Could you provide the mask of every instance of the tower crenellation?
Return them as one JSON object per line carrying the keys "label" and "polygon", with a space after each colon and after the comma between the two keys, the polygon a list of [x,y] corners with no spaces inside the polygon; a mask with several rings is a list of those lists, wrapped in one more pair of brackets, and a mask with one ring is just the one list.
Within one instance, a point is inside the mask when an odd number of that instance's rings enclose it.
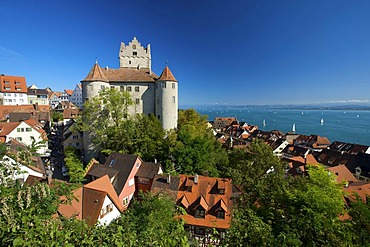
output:
{"label": "tower crenellation", "polygon": [[119,54],[119,60],[121,69],[122,68],[147,68],[151,71],[151,57],[150,44],[148,44],[146,48],[142,46],[140,42],[138,41],[136,37],[134,37],[131,42],[127,45],[125,43],[121,42]]}

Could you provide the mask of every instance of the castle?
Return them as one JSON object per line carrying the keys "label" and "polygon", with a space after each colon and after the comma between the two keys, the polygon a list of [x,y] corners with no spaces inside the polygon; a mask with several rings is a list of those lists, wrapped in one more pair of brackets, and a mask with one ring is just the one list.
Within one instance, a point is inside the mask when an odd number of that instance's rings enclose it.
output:
{"label": "castle", "polygon": [[[161,123],[163,128],[167,130],[176,128],[178,117],[178,83],[167,65],[159,77],[151,70],[151,52],[149,43],[146,48],[142,46],[140,42],[134,37],[131,42],[127,45],[121,42],[119,54],[119,61],[120,67],[117,69],[107,68],[109,67],[101,68],[97,62],[93,66],[86,78],[81,81],[82,87],[82,96],[84,102],[98,95],[100,90],[107,88],[116,88],[117,90],[130,92],[134,105],[130,107],[129,112],[132,114],[138,113],[149,114],[153,114],[158,118]],[[89,143],[85,138],[85,155],[88,150]]]}

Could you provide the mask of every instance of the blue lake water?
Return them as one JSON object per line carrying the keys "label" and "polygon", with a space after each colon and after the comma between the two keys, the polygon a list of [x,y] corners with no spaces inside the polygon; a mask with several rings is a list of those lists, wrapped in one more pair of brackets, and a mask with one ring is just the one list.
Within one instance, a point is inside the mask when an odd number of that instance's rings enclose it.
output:
{"label": "blue lake water", "polygon": [[[201,115],[208,115],[208,120],[214,120],[215,117],[236,117],[240,121],[244,121],[252,125],[258,125],[259,129],[267,131],[272,130],[279,130],[285,132],[292,131],[293,124],[295,124],[295,133],[310,135],[315,134],[328,138],[331,142],[338,141],[361,144],[370,146],[370,111],[360,110],[317,110],[283,109],[276,109],[245,107],[217,107],[208,107],[206,108],[195,108]],[[262,126],[265,119],[266,126]],[[323,118],[323,124],[320,123]]]}

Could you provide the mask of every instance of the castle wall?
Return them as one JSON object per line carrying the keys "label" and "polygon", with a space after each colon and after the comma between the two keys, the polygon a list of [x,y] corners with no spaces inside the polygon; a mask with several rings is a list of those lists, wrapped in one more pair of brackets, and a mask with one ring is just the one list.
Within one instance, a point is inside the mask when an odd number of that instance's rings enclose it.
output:
{"label": "castle wall", "polygon": [[127,45],[125,45],[122,41],[121,43],[119,55],[120,67],[131,68],[147,68],[151,69],[151,60],[150,45],[147,46],[147,48],[144,48],[138,40],[137,40],[135,36],[132,41]]}

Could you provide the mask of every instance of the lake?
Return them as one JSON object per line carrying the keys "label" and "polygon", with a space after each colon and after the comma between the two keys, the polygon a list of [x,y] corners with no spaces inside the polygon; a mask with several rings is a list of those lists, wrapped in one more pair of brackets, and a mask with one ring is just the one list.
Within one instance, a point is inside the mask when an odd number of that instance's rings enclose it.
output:
{"label": "lake", "polygon": [[[328,138],[331,142],[335,141],[339,141],[366,145],[370,146],[370,111],[360,110],[324,110],[290,109],[251,107],[241,107],[207,107],[203,108],[199,107],[193,108],[203,115],[208,115],[208,120],[214,120],[215,117],[237,117],[238,120],[246,122],[252,125],[258,125],[259,129],[267,131],[272,130],[279,130],[285,132],[291,132],[293,124],[295,124],[295,133],[308,135],[315,134]],[[262,126],[265,119],[266,126]]]}

